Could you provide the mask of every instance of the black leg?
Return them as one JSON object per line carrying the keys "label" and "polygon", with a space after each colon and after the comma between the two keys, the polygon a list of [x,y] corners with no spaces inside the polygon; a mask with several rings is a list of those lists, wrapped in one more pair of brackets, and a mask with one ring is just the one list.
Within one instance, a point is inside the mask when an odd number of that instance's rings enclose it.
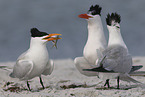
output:
{"label": "black leg", "polygon": [[27,86],[29,90],[30,91],[31,91],[30,86],[27,80]]}
{"label": "black leg", "polygon": [[119,89],[119,75],[117,78],[117,89]]}
{"label": "black leg", "polygon": [[45,89],[45,88],[42,81],[41,77],[39,77],[41,85],[42,85],[43,89]]}
{"label": "black leg", "polygon": [[107,84],[108,88],[110,88],[109,81],[109,79],[107,79],[104,85],[105,87]]}

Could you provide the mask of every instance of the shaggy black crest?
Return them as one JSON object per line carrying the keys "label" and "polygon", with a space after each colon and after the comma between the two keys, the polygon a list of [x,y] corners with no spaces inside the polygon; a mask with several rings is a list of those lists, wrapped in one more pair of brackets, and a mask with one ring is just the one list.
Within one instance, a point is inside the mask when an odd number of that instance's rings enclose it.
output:
{"label": "shaggy black crest", "polygon": [[89,10],[88,12],[92,14],[93,15],[100,15],[101,17],[101,13],[102,7],[101,7],[98,5],[92,6],[94,5],[92,5]]}
{"label": "shaggy black crest", "polygon": [[110,14],[112,15],[108,14],[106,20],[107,25],[110,25],[111,26],[112,21],[115,21],[116,23],[120,23],[121,19],[121,16],[120,15],[116,13],[115,13]]}
{"label": "shaggy black crest", "polygon": [[48,35],[46,32],[41,32],[36,28],[32,28],[30,32],[31,32],[31,37],[40,37]]}

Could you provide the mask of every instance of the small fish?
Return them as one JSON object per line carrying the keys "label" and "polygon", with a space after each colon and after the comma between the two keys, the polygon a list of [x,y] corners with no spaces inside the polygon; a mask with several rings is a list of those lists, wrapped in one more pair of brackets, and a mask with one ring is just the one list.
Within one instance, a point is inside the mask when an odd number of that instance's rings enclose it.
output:
{"label": "small fish", "polygon": [[59,36],[55,37],[58,39],[52,41],[53,43],[52,49],[54,46],[57,50],[57,43],[59,38],[60,40],[60,37]]}

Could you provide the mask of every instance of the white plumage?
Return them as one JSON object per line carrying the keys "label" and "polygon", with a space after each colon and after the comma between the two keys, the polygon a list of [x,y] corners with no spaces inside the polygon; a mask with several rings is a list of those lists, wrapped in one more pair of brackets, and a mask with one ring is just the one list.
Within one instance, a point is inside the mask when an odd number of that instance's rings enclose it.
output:
{"label": "white plumage", "polygon": [[23,80],[27,81],[27,85],[30,91],[30,87],[28,81],[29,80],[35,77],[39,77],[40,78],[40,82],[44,89],[43,83],[41,77],[41,75],[50,75],[52,73],[54,65],[53,61],[49,59],[49,55],[47,50],[46,45],[48,41],[53,41],[61,38],[55,38],[54,35],[56,36],[57,35],[61,35],[59,34],[48,34],[44,32],[40,32],[38,29],[34,28],[32,29],[31,30],[31,35],[30,48],[25,52],[19,56],[17,60],[15,65],[14,66],[13,71],[10,75],[11,77],[18,78],[21,80]]}
{"label": "white plumage", "polygon": [[81,73],[87,76],[95,76],[99,74],[93,72],[83,71],[83,69],[85,69],[92,68],[96,66],[96,60],[98,60],[99,55],[100,57],[99,53],[96,52],[97,50],[102,51],[106,48],[106,41],[104,33],[101,19],[100,15],[101,11],[101,7],[98,5],[94,5],[96,6],[91,6],[89,10],[89,13],[87,14],[82,14],[78,16],[81,18],[83,18],[87,20],[88,22],[88,38],[85,46],[83,52],[83,57],[76,57],[74,61],[75,64],[77,68],[80,72]]}
{"label": "white plumage", "polygon": [[109,88],[109,79],[117,79],[118,84],[117,88],[119,88],[119,79],[126,81],[138,83],[140,83],[129,76],[129,74],[132,68],[132,58],[128,51],[128,49],[125,43],[124,42],[120,32],[120,24],[119,24],[121,20],[120,21],[120,16],[116,13],[112,13],[110,16],[109,13],[106,19],[107,25],[109,32],[109,36],[108,47],[101,53],[102,57],[98,60],[97,67],[96,67],[92,69],[87,69],[84,71],[92,71],[99,72],[99,78],[103,79],[101,80],[106,80],[106,82],[104,86],[108,85]]}

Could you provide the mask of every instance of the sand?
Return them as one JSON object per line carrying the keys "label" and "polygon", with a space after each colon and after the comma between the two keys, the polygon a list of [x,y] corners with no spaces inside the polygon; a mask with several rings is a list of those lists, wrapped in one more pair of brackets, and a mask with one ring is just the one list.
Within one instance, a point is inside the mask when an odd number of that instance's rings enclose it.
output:
{"label": "sand", "polygon": [[[75,67],[74,62],[73,64],[73,59],[65,59],[61,60],[54,60],[55,66],[53,73],[49,76],[42,76],[43,81],[46,88],[43,90],[39,82],[39,78],[37,77],[29,81],[32,91],[31,93],[27,88],[26,83],[25,81],[20,81],[17,79],[11,78],[7,75],[12,71],[12,68],[15,63],[16,62],[8,62],[0,63],[0,89],[0,97],[48,97],[145,97],[145,88],[141,87],[138,85],[134,83],[130,83],[122,81],[120,81],[120,89],[117,89],[116,80],[114,79],[110,80],[110,84],[111,88],[109,89],[103,86],[105,82],[96,77],[88,77],[81,74],[79,72]],[[135,65],[144,65],[144,66],[141,70],[145,70],[145,57],[133,57],[134,66]],[[145,78],[143,77],[132,77],[135,79],[143,83],[145,83]]]}

